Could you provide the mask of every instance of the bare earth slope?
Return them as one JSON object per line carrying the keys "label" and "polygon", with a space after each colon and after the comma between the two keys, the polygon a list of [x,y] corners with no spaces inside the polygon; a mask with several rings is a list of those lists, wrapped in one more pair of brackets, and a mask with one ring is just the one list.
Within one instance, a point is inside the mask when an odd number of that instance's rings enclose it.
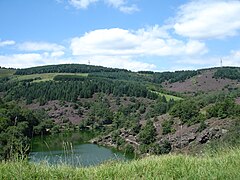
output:
{"label": "bare earth slope", "polygon": [[166,82],[162,83],[163,87],[167,90],[176,92],[187,93],[199,92],[200,91],[205,92],[223,90],[229,88],[239,87],[240,85],[240,84],[237,80],[223,79],[217,79],[213,78],[213,77],[215,70],[211,70],[213,69],[209,70],[202,71],[202,73],[198,75],[186,80],[182,82],[178,82],[172,83]]}

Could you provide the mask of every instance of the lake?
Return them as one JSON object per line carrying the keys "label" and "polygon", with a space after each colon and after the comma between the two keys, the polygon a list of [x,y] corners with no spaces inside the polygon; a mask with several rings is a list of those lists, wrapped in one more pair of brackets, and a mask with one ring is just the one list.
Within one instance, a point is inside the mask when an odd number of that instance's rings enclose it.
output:
{"label": "lake", "polygon": [[29,160],[36,163],[45,162],[51,165],[67,164],[73,166],[81,166],[85,167],[86,166],[97,165],[106,161],[113,160],[120,160],[127,161],[133,159],[133,154],[126,154],[120,151],[88,143],[87,142],[94,137],[94,134],[90,132],[75,132],[73,133],[62,133],[53,135],[43,136],[39,136],[32,139],[31,146],[31,151],[29,156]]}

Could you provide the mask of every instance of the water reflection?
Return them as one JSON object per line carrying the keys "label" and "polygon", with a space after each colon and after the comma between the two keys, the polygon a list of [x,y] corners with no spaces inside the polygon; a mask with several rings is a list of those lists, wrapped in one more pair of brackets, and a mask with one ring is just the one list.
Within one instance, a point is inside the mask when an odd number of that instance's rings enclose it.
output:
{"label": "water reflection", "polygon": [[96,165],[104,162],[110,160],[124,160],[124,161],[132,159],[132,155],[127,154],[127,155],[119,151],[114,150],[109,148],[103,147],[93,144],[85,143],[90,139],[95,136],[88,132],[83,132],[81,133],[72,133],[62,134],[33,138],[32,143],[32,150],[29,156],[30,161],[38,163],[43,161],[51,165],[66,164],[74,166],[85,166]]}

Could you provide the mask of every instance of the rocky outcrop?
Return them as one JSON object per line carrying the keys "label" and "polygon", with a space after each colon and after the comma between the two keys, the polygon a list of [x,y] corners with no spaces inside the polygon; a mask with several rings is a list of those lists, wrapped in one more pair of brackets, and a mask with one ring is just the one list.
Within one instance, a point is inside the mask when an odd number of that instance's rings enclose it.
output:
{"label": "rocky outcrop", "polygon": [[197,142],[203,144],[203,143],[207,143],[209,141],[213,139],[218,139],[224,135],[226,133],[227,133],[228,130],[224,129],[220,127],[213,127],[215,128],[210,128],[205,130],[201,133],[198,135]]}
{"label": "rocky outcrop", "polygon": [[190,133],[177,134],[173,134],[166,136],[165,136],[158,142],[162,143],[161,142],[166,140],[170,142],[172,145],[173,149],[177,149],[176,148],[180,149],[189,145],[190,143],[195,141],[197,137],[197,134],[192,132]]}
{"label": "rocky outcrop", "polygon": [[[158,134],[156,142],[160,145],[164,144],[167,140],[171,145],[173,151],[187,148],[193,145],[201,145],[209,142],[215,139],[219,139],[225,134],[227,133],[229,128],[232,123],[230,119],[218,119],[214,118],[206,120],[206,127],[203,131],[199,132],[200,123],[190,126],[181,124],[180,120],[174,118],[174,127],[175,131],[169,134],[163,135],[159,129],[161,129],[161,123],[166,119],[159,117],[159,121],[155,122],[155,126]],[[130,144],[132,146],[137,150],[140,144],[137,140],[136,135],[133,135],[130,130],[122,129],[121,128],[119,136],[124,140],[126,144]],[[113,138],[111,133],[109,135],[99,138],[92,140],[92,143],[118,148],[117,142]]]}
{"label": "rocky outcrop", "polygon": [[[112,134],[114,133],[111,133],[105,136],[96,138],[91,140],[91,143],[107,146],[117,148],[119,148],[118,142],[114,139]],[[137,142],[136,137],[136,136],[131,133],[131,131],[125,129],[121,129],[120,132],[119,137],[123,139],[125,142],[125,144],[129,144],[133,146],[135,148],[137,148],[140,144]]]}
{"label": "rocky outcrop", "polygon": [[222,136],[228,132],[229,125],[231,124],[231,120],[224,121],[226,120],[223,120],[211,119],[206,121],[207,127],[206,129],[205,129],[201,132],[198,131],[200,124],[196,124],[188,127],[187,125],[181,126],[177,129],[175,133],[169,134],[166,136],[162,136],[160,141],[159,142],[159,143],[165,140],[168,140],[171,144],[173,149],[179,149],[184,148],[192,144],[192,143],[197,144],[204,144],[209,142],[212,140],[221,138]]}

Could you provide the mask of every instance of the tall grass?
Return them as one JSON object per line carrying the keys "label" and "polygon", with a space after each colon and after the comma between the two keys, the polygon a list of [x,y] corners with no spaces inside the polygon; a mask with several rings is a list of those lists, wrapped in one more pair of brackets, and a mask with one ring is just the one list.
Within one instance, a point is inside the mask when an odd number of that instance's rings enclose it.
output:
{"label": "tall grass", "polygon": [[200,157],[184,155],[175,155],[171,154],[162,156],[151,156],[140,160],[136,160],[128,162],[109,162],[98,166],[85,168],[76,168],[68,166],[51,166],[44,164],[34,164],[27,161],[18,161],[4,162],[0,163],[0,179],[169,179],[234,179],[240,179],[240,173],[239,169],[240,165],[240,149],[235,149],[229,150],[227,149],[221,152],[211,155],[205,155]]}

